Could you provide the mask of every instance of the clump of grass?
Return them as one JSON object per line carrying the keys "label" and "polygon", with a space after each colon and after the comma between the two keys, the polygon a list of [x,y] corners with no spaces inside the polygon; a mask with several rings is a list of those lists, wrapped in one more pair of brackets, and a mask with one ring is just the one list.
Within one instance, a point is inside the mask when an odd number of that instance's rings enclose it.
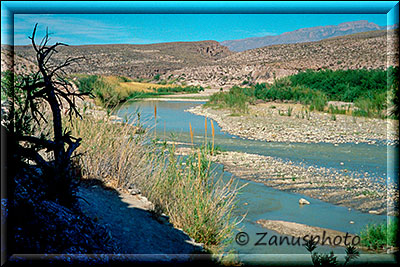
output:
{"label": "clump of grass", "polygon": [[324,111],[327,101],[327,98],[325,94],[319,91],[315,91],[315,92],[311,98],[311,101],[309,107],[310,111],[313,111],[314,109],[318,111]]}
{"label": "clump of grass", "polygon": [[144,134],[138,134],[144,130],[136,126],[121,123],[111,122],[108,116],[97,117],[89,114],[83,114],[83,120],[77,119],[71,122],[73,123],[66,122],[66,127],[71,130],[73,136],[77,136],[83,139],[81,145],[77,150],[79,162],[82,172],[83,178],[98,179],[117,187],[128,185],[133,178],[138,177],[150,170],[147,165],[147,158],[146,156],[149,152],[147,148],[143,145],[145,141]]}
{"label": "clump of grass", "polygon": [[372,249],[383,249],[388,246],[396,246],[397,242],[398,230],[398,221],[391,221],[388,223],[374,224],[370,224],[365,227],[360,233],[361,243],[362,245]]}
{"label": "clump of grass", "polygon": [[235,206],[235,201],[239,188],[233,182],[233,178],[226,183],[221,178],[217,179],[210,168],[211,162],[206,153],[204,148],[193,149],[192,153],[184,160],[176,158],[174,145],[168,148],[168,165],[159,170],[157,175],[153,175],[146,179],[146,183],[141,183],[142,188],[147,196],[151,201],[159,206],[163,207],[163,211],[170,216],[170,220],[173,225],[182,229],[198,242],[204,243],[209,250],[214,253],[220,253],[223,248],[232,241],[232,234],[238,222],[232,218],[232,212]]}
{"label": "clump of grass", "polygon": [[328,112],[334,115],[335,114],[346,114],[347,112],[346,108],[343,109],[338,107],[339,106],[333,106],[331,103],[328,108]]}
{"label": "clump of grass", "polygon": [[287,112],[287,116],[289,116],[289,118],[292,114],[293,108],[289,106]]}
{"label": "clump of grass", "polygon": [[385,118],[386,115],[385,112],[387,108],[386,98],[387,94],[386,92],[378,94],[378,93],[371,95],[373,96],[366,97],[362,97],[356,100],[354,104],[355,105],[355,109],[353,111],[353,116],[374,117],[381,118]]}

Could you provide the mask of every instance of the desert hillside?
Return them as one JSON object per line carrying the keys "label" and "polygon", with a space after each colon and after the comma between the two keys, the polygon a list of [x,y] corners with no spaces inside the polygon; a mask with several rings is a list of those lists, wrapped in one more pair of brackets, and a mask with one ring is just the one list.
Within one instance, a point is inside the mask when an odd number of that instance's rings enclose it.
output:
{"label": "desert hillside", "polygon": [[[63,47],[54,57],[56,63],[64,60],[69,57],[85,57],[76,64],[70,66],[69,71],[75,73],[97,74],[126,76],[132,78],[141,78],[150,79],[159,74],[161,79],[178,82],[190,85],[200,85],[204,87],[219,88],[226,88],[236,85],[241,85],[260,82],[271,82],[276,78],[293,74],[306,69],[358,69],[362,68],[373,69],[379,68],[384,69],[391,65],[398,65],[398,29],[386,31],[380,30],[330,38],[314,42],[275,45],[238,52],[232,52],[226,47],[215,41],[187,42],[178,42],[143,45],[92,45]],[[34,60],[33,48],[27,46],[15,46],[15,62],[17,71],[22,69],[21,64],[30,66],[29,62]],[[2,60],[12,55],[8,48],[2,45]]]}
{"label": "desert hillside", "polygon": [[[217,60],[233,53],[230,50],[215,41],[202,41],[198,42],[177,42],[141,45],[118,44],[112,45],[92,45],[72,46],[62,47],[54,57],[55,63],[61,63],[69,57],[83,57],[79,65],[75,64],[69,68],[69,72],[93,74],[103,74],[127,76],[133,78],[150,78],[158,74],[163,74],[173,70],[180,69],[189,66],[194,66],[212,64]],[[15,46],[15,54],[30,61],[34,61],[34,50],[29,46]]]}
{"label": "desert hillside", "polygon": [[188,67],[166,73],[165,77],[169,77],[172,73],[174,77],[182,77],[190,84],[209,85],[212,87],[229,87],[241,84],[261,82],[272,82],[274,79],[296,73],[303,70],[310,69],[358,69],[362,68],[373,69],[385,69],[389,65],[398,65],[398,30],[392,31],[375,31],[331,38],[315,42],[276,45],[263,47],[232,54],[226,57],[219,59],[216,64],[206,66]]}

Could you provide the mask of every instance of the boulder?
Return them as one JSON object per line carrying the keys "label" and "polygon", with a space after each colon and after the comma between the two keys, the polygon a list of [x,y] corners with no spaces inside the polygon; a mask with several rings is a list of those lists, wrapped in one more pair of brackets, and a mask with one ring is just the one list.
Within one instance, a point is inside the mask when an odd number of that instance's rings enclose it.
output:
{"label": "boulder", "polygon": [[303,198],[299,199],[299,204],[302,205],[309,205],[310,203],[310,202]]}
{"label": "boulder", "polygon": [[380,214],[380,212],[375,210],[370,210],[369,213],[372,214],[376,214],[376,215]]}

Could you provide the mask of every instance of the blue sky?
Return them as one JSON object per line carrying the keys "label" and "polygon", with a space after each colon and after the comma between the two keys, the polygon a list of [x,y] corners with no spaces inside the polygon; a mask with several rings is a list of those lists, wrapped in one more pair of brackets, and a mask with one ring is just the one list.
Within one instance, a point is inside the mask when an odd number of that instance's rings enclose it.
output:
{"label": "blue sky", "polygon": [[[359,20],[367,20],[384,27],[387,23],[386,14],[14,14],[14,45],[30,44],[28,37],[31,35],[35,22],[39,24],[38,38],[42,37],[47,26],[53,42],[64,42],[71,45],[92,44],[113,44],[117,43],[134,44],[143,44],[163,42],[213,40],[220,41],[253,37],[259,37],[267,35],[276,35],[301,28],[330,25],[336,25],[343,22]],[[2,43],[7,39],[6,30],[11,28],[7,21],[7,14],[3,10],[2,3]],[[29,10],[29,5],[34,5],[29,2],[25,2],[25,9]],[[57,10],[57,2],[51,2]],[[34,12],[40,13],[40,9],[36,8]]]}
{"label": "blue sky", "polygon": [[310,15],[300,14],[292,15],[272,14],[268,15],[264,14],[41,14],[15,14],[14,19],[14,41],[16,45],[28,44],[30,39],[26,38],[31,35],[35,23],[39,23],[39,29],[38,36],[42,36],[47,26],[53,41],[62,41],[71,45],[88,44],[124,43],[133,44],[142,44],[163,42],[213,40],[220,41],[270,35],[276,35],[301,28],[308,27],[331,25],[336,25],[343,22],[358,20],[367,20],[382,26],[386,25],[386,15],[380,14],[357,14],[353,15],[343,14],[339,15],[333,14],[314,14]]}

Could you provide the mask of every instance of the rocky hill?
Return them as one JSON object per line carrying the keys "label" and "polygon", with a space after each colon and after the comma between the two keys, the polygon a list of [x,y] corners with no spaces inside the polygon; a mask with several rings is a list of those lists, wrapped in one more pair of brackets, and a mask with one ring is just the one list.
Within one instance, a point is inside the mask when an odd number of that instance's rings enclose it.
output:
{"label": "rocky hill", "polygon": [[384,31],[374,31],[327,39],[316,42],[312,42],[292,44],[276,45],[239,52],[220,59],[214,65],[191,67],[173,71],[168,73],[163,77],[183,78],[187,83],[198,85],[216,87],[230,87],[234,85],[241,85],[249,82],[253,83],[260,82],[271,82],[276,78],[294,74],[300,71],[308,69],[358,69],[362,68],[373,69],[379,68],[384,69],[389,65],[393,65],[398,66],[398,30]]}
{"label": "rocky hill", "polygon": [[7,45],[2,45],[1,48],[1,71],[13,70],[14,68],[15,73],[20,74],[25,73],[29,73],[37,70],[37,66],[32,61],[18,55],[15,55],[13,50],[11,46]]}
{"label": "rocky hill", "polygon": [[230,50],[238,52],[271,45],[282,44],[300,43],[305,42],[317,41],[328,38],[363,32],[378,30],[384,30],[385,27],[363,20],[358,21],[346,22],[338,25],[320,26],[318,27],[304,28],[274,36],[255,37],[221,42],[222,45],[227,46]]}
{"label": "rocky hill", "polygon": [[[152,78],[159,73],[161,79],[191,85],[199,85],[216,89],[259,82],[272,82],[276,78],[293,74],[306,69],[340,69],[379,68],[383,69],[390,65],[398,65],[398,30],[388,30],[372,31],[325,39],[321,41],[267,46],[235,53],[215,41],[189,42],[181,42],[141,45],[93,45],[65,47],[54,56],[55,61],[60,61],[70,57],[85,56],[78,64],[72,65],[69,71],[75,73],[114,75],[126,76],[132,78]],[[21,69],[21,65],[26,65],[34,59],[33,48],[26,46],[15,46],[15,54],[16,69]],[[5,53],[2,45],[2,61]]]}
{"label": "rocky hill", "polygon": [[[78,73],[116,75],[127,76],[133,78],[150,78],[158,74],[163,74],[169,71],[183,68],[188,66],[192,66],[212,64],[217,60],[233,53],[230,50],[215,41],[202,41],[198,42],[177,42],[141,45],[120,44],[110,45],[94,45],[72,46],[62,47],[58,53],[53,56],[55,63],[61,63],[69,57],[83,57],[79,65],[75,64],[68,68],[70,72]],[[23,58],[32,61],[34,60],[34,52],[31,46],[15,46],[15,54]]]}

